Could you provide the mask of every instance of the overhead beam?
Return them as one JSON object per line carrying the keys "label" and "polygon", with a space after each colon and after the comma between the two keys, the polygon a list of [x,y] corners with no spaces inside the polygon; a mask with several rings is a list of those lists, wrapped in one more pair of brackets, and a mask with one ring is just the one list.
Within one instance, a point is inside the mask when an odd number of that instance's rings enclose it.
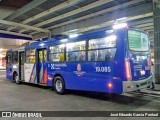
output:
{"label": "overhead beam", "polygon": [[48,36],[46,35],[48,34],[42,33],[38,34],[37,36],[33,36],[33,40],[37,40],[42,38],[46,38]]}
{"label": "overhead beam", "polygon": [[33,38],[31,37],[33,36],[24,34],[12,32],[1,30],[0,29],[0,33],[8,34],[13,35],[24,37]]}
{"label": "overhead beam", "polygon": [[[153,16],[152,9],[152,4],[148,3],[147,3],[136,6],[133,6],[126,9],[119,10],[115,12],[109,13],[107,13],[103,15],[89,18],[84,21],[83,20],[72,24],[68,24],[64,26],[60,26],[52,30],[52,35],[54,34],[58,34],[66,32],[71,30],[78,29],[80,32],[87,31],[95,29],[99,29],[104,27],[113,25],[114,21],[115,20],[120,18],[127,17],[127,18],[120,22],[127,22],[136,21],[141,19],[144,20],[144,18],[148,19],[148,18]],[[40,34],[35,34],[37,35],[33,35],[33,37],[34,39],[39,38]],[[145,9],[146,8],[148,9]]]}
{"label": "overhead beam", "polygon": [[132,26],[141,25],[142,24],[153,23],[153,13],[151,17],[150,15],[150,18],[146,18],[146,19],[139,20],[132,22],[128,23]]}
{"label": "overhead beam", "polygon": [[134,25],[137,27],[141,28],[142,27],[153,26],[153,23],[146,23],[139,25]]}
{"label": "overhead beam", "polygon": [[9,21],[4,20],[0,20],[0,23],[12,26],[22,27],[21,28],[33,30],[41,32],[49,33],[51,31],[43,29],[31,26],[22,24]]}
{"label": "overhead beam", "polygon": [[150,36],[152,37],[149,37],[149,39],[154,39],[154,36]]}
{"label": "overhead beam", "polygon": [[19,16],[22,15],[32,9],[43,3],[47,1],[48,0],[33,0],[33,1],[29,3],[23,7],[19,9],[9,16],[10,17],[5,18],[5,19],[10,21]]}
{"label": "overhead beam", "polygon": [[154,35],[154,33],[155,32],[151,31],[150,30],[149,35]]}
{"label": "overhead beam", "polygon": [[[8,16],[12,14],[15,10],[16,9],[13,9],[6,7],[1,6],[0,9],[0,19],[3,19]],[[4,15],[4,13],[5,13],[5,14]]]}
{"label": "overhead beam", "polygon": [[154,32],[154,29],[151,29],[146,31],[148,32],[151,33],[149,32]]}
{"label": "overhead beam", "polygon": [[[67,21],[57,25],[51,26],[44,29],[52,29],[62,26],[73,23],[83,20],[93,17],[95,17],[99,15],[105,14],[112,11],[125,7],[127,7],[127,6],[136,4],[137,2],[141,2],[145,0],[135,0],[133,1],[132,1],[118,5],[117,5],[113,7],[112,7],[99,11],[95,13],[90,14],[85,16],[70,20],[71,21]],[[31,34],[35,34],[38,32],[34,32]],[[22,33],[24,30],[21,30]]]}
{"label": "overhead beam", "polygon": [[51,29],[61,26],[75,22],[79,22],[78,21],[86,19],[91,17],[95,17],[102,14],[105,14],[114,10],[120,9],[121,8],[126,7],[130,5],[134,5],[136,3],[144,1],[145,0],[133,0],[135,1],[126,2],[128,3],[123,3],[119,5],[117,5],[113,7],[108,8],[97,12],[95,13],[90,14],[82,17],[79,17],[79,18],[68,21],[54,26],[48,27],[45,29]]}
{"label": "overhead beam", "polygon": [[7,49],[16,48],[20,46],[21,45],[1,45],[0,43],[0,48]]}
{"label": "overhead beam", "polygon": [[149,28],[149,30],[154,28],[152,27],[154,26],[149,26],[145,27],[137,27],[144,30],[148,30]]}
{"label": "overhead beam", "polygon": [[[124,22],[127,21],[136,20],[144,18],[152,17],[153,16],[152,9],[152,4],[148,3],[146,3],[141,5],[140,5],[127,8],[127,9],[120,10],[113,13],[109,13],[102,15],[104,16],[99,16],[85,20],[86,21],[81,21],[71,24],[68,25],[55,28],[52,30],[52,34],[62,33],[68,31],[76,29],[82,29],[95,26],[95,25],[98,26],[106,22],[106,21],[110,21],[125,17],[128,17],[122,21]],[[103,25],[102,26],[103,28]]]}
{"label": "overhead beam", "polygon": [[[98,7],[99,6],[110,2],[114,0],[101,0],[97,1],[88,5],[85,6],[72,11],[61,15],[47,20],[46,21],[33,25],[37,27],[42,26],[49,23],[57,21],[61,19],[63,19],[70,16],[83,12],[95,7]],[[20,31],[21,33],[26,31],[27,30],[22,30]]]}
{"label": "overhead beam", "polygon": [[97,7],[99,6],[110,2],[114,0],[101,0],[97,1],[88,5],[85,6],[72,11],[61,15],[47,20],[46,21],[33,25],[37,27],[42,26],[55,21],[66,18],[67,17],[72,16],[79,13],[86,11],[92,8]]}
{"label": "overhead beam", "polygon": [[[82,2],[82,0],[70,0],[63,2],[63,3],[53,7],[47,10],[36,15],[25,20],[20,23],[25,24],[26,24],[37,19],[47,15],[55,12],[66,8],[74,5],[80,3],[78,2]],[[12,27],[8,28],[8,30],[9,31],[16,28],[17,27]]]}
{"label": "overhead beam", "polygon": [[37,19],[52,13],[58,11],[62,9],[64,9],[68,7],[72,6],[82,1],[83,0],[68,0],[63,3],[53,7],[49,9],[34,16],[28,19],[27,19],[21,23],[25,24]]}
{"label": "overhead beam", "polygon": [[[94,25],[90,27],[86,27],[78,29],[78,32],[81,33],[96,29],[100,29],[105,27],[109,27],[113,25],[115,22],[114,20],[110,20],[112,21],[105,22],[100,24]],[[134,20],[136,20],[144,18],[144,16],[142,15],[145,15],[147,17],[151,15],[152,15],[152,13],[150,14],[145,14],[136,16],[129,17],[128,15],[128,18],[124,20],[121,20],[121,22],[128,22]],[[68,31],[64,32],[64,33],[68,33],[66,32]]]}

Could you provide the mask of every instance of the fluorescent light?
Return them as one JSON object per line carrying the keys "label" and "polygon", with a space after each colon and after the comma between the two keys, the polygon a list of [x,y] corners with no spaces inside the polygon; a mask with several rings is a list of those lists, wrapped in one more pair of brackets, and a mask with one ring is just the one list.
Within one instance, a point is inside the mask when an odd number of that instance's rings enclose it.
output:
{"label": "fluorescent light", "polygon": [[46,44],[42,43],[38,45],[43,46]]}
{"label": "fluorescent light", "polygon": [[79,30],[77,29],[72,29],[74,30],[70,30],[69,32],[73,32]]}
{"label": "fluorescent light", "polygon": [[106,39],[104,40],[108,40],[113,41],[117,39],[116,35],[112,35],[104,38]]}
{"label": "fluorescent light", "polygon": [[109,34],[109,33],[113,33],[115,31],[113,30],[106,30],[105,32]]}
{"label": "fluorescent light", "polygon": [[71,34],[70,33],[69,38],[75,38],[79,36],[78,34]]}
{"label": "fluorescent light", "polygon": [[126,17],[121,18],[117,19],[117,21],[123,20],[128,18]]}
{"label": "fluorescent light", "polygon": [[0,57],[5,57],[5,55],[1,54],[0,53]]}
{"label": "fluorescent light", "polygon": [[60,48],[64,48],[65,46],[65,44],[61,44],[60,47]]}
{"label": "fluorescent light", "polygon": [[63,39],[59,41],[63,42],[67,42],[69,40],[67,39]]}
{"label": "fluorescent light", "polygon": [[71,48],[75,46],[75,43],[69,43],[65,45],[69,48]]}
{"label": "fluorescent light", "polygon": [[127,27],[127,23],[120,23],[122,24],[117,24],[113,25],[113,29],[118,29],[122,28]]}
{"label": "fluorescent light", "polygon": [[18,67],[16,65],[12,65],[14,66],[12,67],[16,69]]}

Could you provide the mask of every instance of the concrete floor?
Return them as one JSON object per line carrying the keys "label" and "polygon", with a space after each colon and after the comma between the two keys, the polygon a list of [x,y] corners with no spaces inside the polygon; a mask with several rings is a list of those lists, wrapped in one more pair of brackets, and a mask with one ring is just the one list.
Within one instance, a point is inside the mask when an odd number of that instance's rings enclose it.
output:
{"label": "concrete floor", "polygon": [[[146,90],[144,95],[137,94],[133,94],[115,95],[113,98],[109,98],[105,95],[100,94],[96,93],[91,93],[83,92],[71,91],[65,95],[57,95],[53,90],[52,92],[50,88],[44,87],[35,86],[27,84],[22,84],[18,85],[13,82],[6,80],[4,76],[5,75],[5,71],[0,71],[0,111],[37,111],[35,110],[42,111],[160,111],[160,94],[157,94],[160,91],[154,91],[157,93],[152,95],[152,91],[146,92]],[[115,117],[111,120],[125,119],[127,120],[127,118],[115,118]],[[143,119],[147,120],[152,119],[152,120],[157,119],[158,120],[158,118],[144,118]],[[59,119],[64,119],[62,118],[56,118]],[[47,118],[42,118],[45,119],[49,119]],[[106,118],[102,118],[100,119],[104,119]],[[142,119],[142,118],[138,118],[138,119]],[[75,118],[78,119],[80,118]]]}

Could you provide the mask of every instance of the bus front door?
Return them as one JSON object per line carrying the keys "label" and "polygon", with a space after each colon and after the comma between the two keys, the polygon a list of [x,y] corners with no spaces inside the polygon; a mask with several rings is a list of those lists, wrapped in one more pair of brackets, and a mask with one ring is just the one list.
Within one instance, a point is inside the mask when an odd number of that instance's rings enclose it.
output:
{"label": "bus front door", "polygon": [[37,83],[42,84],[46,84],[47,78],[47,69],[46,65],[47,53],[46,55],[47,51],[46,49],[40,49],[36,52],[38,53],[37,56]]}
{"label": "bus front door", "polygon": [[19,78],[22,82],[24,79],[24,50],[23,52],[19,52]]}

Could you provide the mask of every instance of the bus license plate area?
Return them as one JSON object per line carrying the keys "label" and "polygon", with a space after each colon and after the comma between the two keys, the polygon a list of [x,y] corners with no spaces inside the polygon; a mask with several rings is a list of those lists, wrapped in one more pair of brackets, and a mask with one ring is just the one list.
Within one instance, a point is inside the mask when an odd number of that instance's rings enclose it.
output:
{"label": "bus license plate area", "polygon": [[143,82],[145,83],[140,83],[140,86],[143,86],[147,84],[147,82]]}
{"label": "bus license plate area", "polygon": [[151,85],[152,81],[152,77],[150,77],[144,80],[134,81],[123,81],[123,92],[129,92],[134,91],[145,88]]}

